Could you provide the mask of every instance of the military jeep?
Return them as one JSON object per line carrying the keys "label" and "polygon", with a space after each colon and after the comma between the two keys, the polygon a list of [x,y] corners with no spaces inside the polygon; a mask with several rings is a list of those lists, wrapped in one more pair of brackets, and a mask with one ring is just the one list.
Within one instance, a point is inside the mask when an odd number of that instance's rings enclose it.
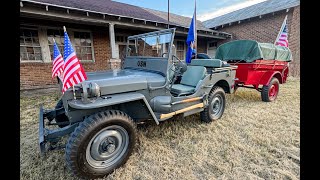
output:
{"label": "military jeep", "polygon": [[[126,56],[122,69],[87,73],[88,79],[65,92],[53,110],[46,110],[40,107],[39,126],[39,142],[41,154],[53,149],[65,148],[66,163],[71,172],[80,178],[97,178],[105,176],[125,163],[134,150],[137,139],[137,124],[149,121],[157,124],[177,116],[182,117],[200,113],[201,121],[208,123],[221,117],[225,108],[225,93],[233,93],[234,89],[236,66],[231,66],[216,59],[193,59],[191,64],[187,65],[172,53],[175,28],[158,31],[128,37]],[[66,145],[61,142],[63,137],[69,135]],[[56,128],[47,128],[51,125]],[[177,80],[180,75],[181,81]]]}

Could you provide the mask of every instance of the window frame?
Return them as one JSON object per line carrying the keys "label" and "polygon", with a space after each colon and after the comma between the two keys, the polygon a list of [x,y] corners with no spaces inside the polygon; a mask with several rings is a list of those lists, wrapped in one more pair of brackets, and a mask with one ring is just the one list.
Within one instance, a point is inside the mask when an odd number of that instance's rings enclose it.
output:
{"label": "window frame", "polygon": [[[42,60],[22,60],[22,62],[20,57],[20,63],[52,63],[52,59],[49,46],[48,39],[48,29],[59,30],[63,29],[62,28],[54,26],[36,25],[25,23],[21,24],[20,23],[20,28],[27,29],[37,30],[38,31],[38,35],[41,52],[42,58]],[[83,29],[68,28],[67,30],[72,45],[76,53],[74,34],[75,31],[80,32],[86,32],[90,33],[91,44],[92,60],[79,60],[80,62],[87,63],[95,63],[95,55],[93,38],[93,34],[91,30]]]}
{"label": "window frame", "polygon": [[[23,29],[36,30],[38,35],[39,42],[39,46],[31,46],[34,47],[40,47],[41,60],[22,60],[20,55],[20,63],[35,63],[44,62],[43,52],[40,40],[40,35],[39,28],[37,27],[32,27],[31,25],[31,27],[27,25],[23,25],[25,26],[20,26],[20,29]],[[19,44],[19,47],[21,47],[21,44]],[[20,39],[20,35],[19,33],[19,37]],[[23,47],[25,47],[24,45]]]}
{"label": "window frame", "polygon": [[[63,32],[63,28],[59,29],[61,28],[56,27],[52,28],[53,27],[45,27],[46,35],[46,39],[48,43],[47,44],[47,45],[49,49],[49,55],[51,62],[53,57],[51,55],[51,50],[48,38],[49,38],[48,33],[48,31],[49,29],[54,30],[62,30]],[[71,41],[72,41],[70,35],[68,34]],[[61,52],[61,51],[59,48],[60,54]],[[63,54],[60,55],[64,56],[63,55]]]}
{"label": "window frame", "polygon": [[74,33],[75,31],[80,32],[86,32],[90,34],[91,45],[92,43],[91,48],[92,60],[79,60],[80,62],[89,63],[95,63],[94,45],[93,44],[93,34],[91,30],[76,29],[70,28],[69,28],[72,33],[72,40],[71,37],[69,37],[71,41],[73,48],[74,46],[74,50],[77,54],[76,49],[74,35]]}

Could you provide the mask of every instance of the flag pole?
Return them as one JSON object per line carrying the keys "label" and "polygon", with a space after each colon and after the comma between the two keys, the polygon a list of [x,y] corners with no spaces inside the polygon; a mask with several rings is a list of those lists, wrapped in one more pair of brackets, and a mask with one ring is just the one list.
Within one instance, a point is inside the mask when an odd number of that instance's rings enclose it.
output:
{"label": "flag pole", "polygon": [[281,27],[276,39],[274,43],[274,45],[275,45],[281,33],[282,32],[287,20],[287,16],[289,15],[286,15]]}
{"label": "flag pole", "polygon": [[169,0],[168,1],[168,30],[169,28],[169,21],[170,23],[169,18]]}
{"label": "flag pole", "polygon": [[76,94],[75,93],[74,82],[72,78],[71,79],[73,91],[74,100],[76,100]]}
{"label": "flag pole", "polygon": [[[194,29],[195,35],[195,41],[194,39],[195,43],[194,48],[195,48],[197,52],[197,24],[196,11],[196,0],[195,0],[195,4],[194,17],[194,27],[195,31]],[[197,57],[197,53],[195,55],[195,60]]]}
{"label": "flag pole", "polygon": [[[53,42],[56,43],[55,38],[53,38]],[[57,79],[58,77],[61,81],[61,78],[58,74]]]}
{"label": "flag pole", "polygon": [[[195,13],[194,11],[195,15],[194,14],[195,18],[195,39],[197,40],[197,17],[196,13],[197,15],[196,10],[196,0],[195,1]],[[196,42],[197,42],[198,41],[196,41]],[[197,46],[197,43],[196,44]]]}
{"label": "flag pole", "polygon": [[[73,90],[73,94],[75,101],[76,99],[76,94],[75,93],[74,82],[72,78],[70,79],[71,81]],[[68,32],[66,30],[66,28],[64,25],[63,28],[64,32]]]}

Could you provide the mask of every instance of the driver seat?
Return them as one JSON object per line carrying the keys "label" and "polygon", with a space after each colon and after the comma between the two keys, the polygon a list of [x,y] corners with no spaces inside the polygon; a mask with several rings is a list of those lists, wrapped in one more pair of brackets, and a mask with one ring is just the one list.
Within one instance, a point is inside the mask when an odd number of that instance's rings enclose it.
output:
{"label": "driver seat", "polygon": [[188,65],[187,70],[182,76],[180,84],[173,84],[171,89],[171,93],[178,96],[182,95],[186,95],[193,94],[195,90],[198,83],[205,77],[206,69],[205,67],[201,66],[189,66]]}

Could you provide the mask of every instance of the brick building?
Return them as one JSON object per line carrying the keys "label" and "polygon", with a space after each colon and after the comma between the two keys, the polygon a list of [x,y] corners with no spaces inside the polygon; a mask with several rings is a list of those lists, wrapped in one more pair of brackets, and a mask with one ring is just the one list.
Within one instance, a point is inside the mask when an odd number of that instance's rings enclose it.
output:
{"label": "brick building", "polygon": [[[20,0],[20,90],[25,89],[44,88],[52,86],[57,86],[57,79],[51,79],[53,40],[54,37],[63,55],[63,31],[62,27],[66,26],[69,36],[77,54],[78,59],[80,60],[86,72],[95,71],[100,71],[119,67],[124,56],[126,40],[128,36],[167,28],[167,12],[158,11],[107,0]],[[174,43],[175,47],[175,54],[181,59],[185,59],[186,50],[187,48],[185,43],[191,18],[170,14],[170,27],[176,28],[176,34]],[[197,22],[198,44],[198,52],[207,53],[208,48],[211,43],[227,39],[232,36],[228,33],[222,32],[206,28],[200,21]]]}
{"label": "brick building", "polygon": [[289,35],[288,34],[289,47],[292,52],[293,57],[293,61],[290,65],[290,74],[294,76],[300,76],[300,0],[268,0],[233,12],[208,20],[202,23],[208,28],[225,32],[231,33],[233,37],[213,44],[208,52],[209,55],[214,56],[216,46],[222,43],[233,40],[244,39],[251,39],[262,42],[274,43],[284,20],[287,14],[287,18]]}

